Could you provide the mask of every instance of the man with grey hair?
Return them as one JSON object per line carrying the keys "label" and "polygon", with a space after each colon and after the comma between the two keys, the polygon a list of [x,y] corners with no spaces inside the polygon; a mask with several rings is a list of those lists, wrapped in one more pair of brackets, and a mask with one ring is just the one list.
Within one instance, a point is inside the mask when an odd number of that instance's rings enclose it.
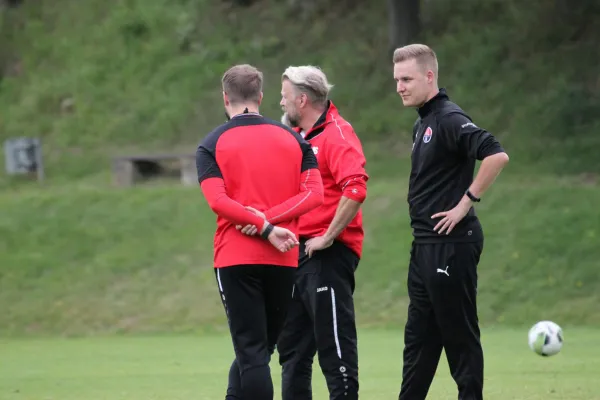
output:
{"label": "man with grey hair", "polygon": [[349,123],[341,117],[328,95],[332,87],[320,68],[312,66],[290,66],[282,75],[281,106],[284,112],[283,120],[303,136],[311,146],[317,158],[324,189],[324,201],[322,205],[300,217],[299,222],[300,257],[295,279],[295,288],[285,324],[277,344],[282,370],[282,400],[312,400],[311,380],[313,359],[317,351],[320,367],[325,377],[331,399],[357,399],[359,390],[357,340],[353,295],[355,287],[355,271],[361,258],[364,233],[362,223],[361,204],[366,200],[368,175],[365,170],[366,161],[360,140]]}

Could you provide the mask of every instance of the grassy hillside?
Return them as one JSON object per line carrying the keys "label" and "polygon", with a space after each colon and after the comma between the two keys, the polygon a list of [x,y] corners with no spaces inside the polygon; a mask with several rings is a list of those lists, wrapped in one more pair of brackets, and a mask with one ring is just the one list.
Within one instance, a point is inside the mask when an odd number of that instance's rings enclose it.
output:
{"label": "grassy hillside", "polygon": [[[403,324],[406,310],[406,272],[410,239],[405,194],[413,110],[404,110],[394,90],[387,44],[386,9],[358,5],[333,8],[326,5],[312,14],[298,14],[282,2],[263,0],[246,11],[206,0],[156,1],[43,0],[1,12],[0,59],[5,74],[0,82],[0,139],[22,135],[43,137],[48,180],[43,186],[0,174],[0,334],[78,334],[223,329],[224,321],[210,266],[214,218],[197,189],[161,184],[118,190],[110,187],[110,157],[115,154],[145,151],[193,150],[202,136],[223,119],[219,81],[224,70],[236,62],[251,62],[266,71],[264,114],[279,117],[279,77],[286,65],[312,63],[322,66],[334,84],[333,99],[364,140],[371,182],[365,212],[367,234],[364,259],[358,271],[357,306],[361,325]],[[575,11],[533,3],[470,0],[462,2],[436,2],[424,11],[424,40],[438,50],[441,83],[480,125],[495,133],[511,155],[511,165],[478,209],[488,236],[480,271],[480,310],[483,323],[528,324],[547,317],[565,324],[600,324],[597,270],[600,266],[598,160],[599,120],[591,111],[597,108],[599,50],[593,41],[600,27],[589,18],[597,6],[586,0]]]}
{"label": "grassy hillside", "polygon": [[[40,0],[3,13],[1,43],[6,75],[0,85],[0,139],[17,135],[36,135],[44,138],[50,179],[87,177],[105,169],[104,160],[114,152],[192,146],[223,117],[219,81],[224,70],[234,63],[251,62],[265,71],[267,79],[263,112],[276,118],[279,114],[279,76],[289,64],[319,64],[336,85],[332,96],[364,138],[407,137],[415,111],[403,110],[392,79],[391,57],[387,51],[387,16],[384,3],[372,8],[349,1],[325,3],[311,14],[301,14],[280,1],[262,0],[249,9],[230,8],[230,2],[145,0],[109,1]],[[600,7],[590,0],[580,2],[578,7],[548,6],[545,2],[485,1],[468,0],[459,2],[431,2],[424,9],[424,41],[435,47],[440,59],[440,83],[479,123],[500,136],[508,148],[532,169],[568,173],[600,169],[600,164],[592,149],[600,143],[598,136],[589,134],[600,127],[593,111],[600,106],[597,94],[599,82],[595,67],[600,61],[600,54],[595,41],[600,31],[592,16]]]}
{"label": "grassy hillside", "polygon": [[[210,263],[214,217],[196,189],[166,186],[141,188],[129,191],[83,188],[70,192],[65,189],[30,191],[19,196],[3,194],[0,198],[3,217],[0,221],[0,235],[4,242],[0,254],[0,327],[1,334],[40,333],[81,334],[124,332],[181,331],[223,328],[224,320]],[[600,201],[600,190],[578,182],[547,179],[531,182],[511,178],[502,180],[479,209],[488,236],[481,265],[479,300],[482,323],[528,324],[538,319],[551,318],[566,324],[600,324],[600,312],[598,308],[599,226],[591,220]],[[364,259],[358,269],[357,303],[360,325],[400,325],[404,322],[406,302],[406,277],[410,239],[404,199],[406,180],[382,180],[373,183],[365,215],[367,234]]]}

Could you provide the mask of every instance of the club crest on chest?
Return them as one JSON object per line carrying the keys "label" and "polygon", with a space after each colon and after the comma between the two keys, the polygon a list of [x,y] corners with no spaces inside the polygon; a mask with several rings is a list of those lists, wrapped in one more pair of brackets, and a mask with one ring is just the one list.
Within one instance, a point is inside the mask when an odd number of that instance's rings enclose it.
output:
{"label": "club crest on chest", "polygon": [[423,135],[423,141],[424,143],[428,143],[431,141],[433,133],[431,127],[427,127]]}

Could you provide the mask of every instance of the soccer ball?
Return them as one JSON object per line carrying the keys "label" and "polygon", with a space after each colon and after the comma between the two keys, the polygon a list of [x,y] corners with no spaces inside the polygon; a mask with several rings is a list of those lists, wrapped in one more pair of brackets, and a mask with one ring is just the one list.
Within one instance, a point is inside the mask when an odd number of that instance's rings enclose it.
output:
{"label": "soccer ball", "polygon": [[531,327],[528,336],[529,346],[536,354],[543,356],[551,356],[557,354],[561,349],[563,345],[563,333],[561,327],[552,321],[540,321]]}

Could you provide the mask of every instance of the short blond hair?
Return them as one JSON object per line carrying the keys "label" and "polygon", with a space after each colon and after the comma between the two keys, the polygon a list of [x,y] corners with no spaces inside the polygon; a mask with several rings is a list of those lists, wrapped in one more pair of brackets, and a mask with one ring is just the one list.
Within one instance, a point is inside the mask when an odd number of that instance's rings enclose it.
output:
{"label": "short blond hair", "polygon": [[287,79],[301,92],[306,94],[312,103],[318,105],[325,105],[328,99],[330,91],[333,87],[328,81],[326,76],[322,70],[318,67],[307,65],[309,66],[291,66],[286,69],[282,75],[282,81]]}
{"label": "short blond hair", "polygon": [[223,74],[222,83],[223,91],[227,94],[231,103],[241,103],[251,101],[249,102],[259,103],[263,85],[263,73],[256,68],[248,64],[240,64],[232,67]]}
{"label": "short blond hair", "polygon": [[415,59],[419,65],[426,67],[432,70],[437,77],[438,73],[438,63],[436,54],[429,46],[422,44],[411,44],[395,49],[393,56],[393,62],[394,64],[408,60]]}

